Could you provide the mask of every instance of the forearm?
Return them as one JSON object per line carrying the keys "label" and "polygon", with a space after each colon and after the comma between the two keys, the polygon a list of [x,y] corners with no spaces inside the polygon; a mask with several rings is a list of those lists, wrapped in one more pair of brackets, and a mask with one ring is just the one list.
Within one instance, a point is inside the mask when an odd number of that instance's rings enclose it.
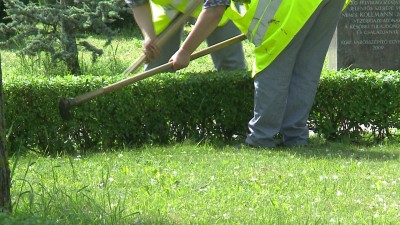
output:
{"label": "forearm", "polygon": [[189,35],[183,43],[180,49],[192,54],[204,40],[214,31],[222,17],[225,11],[226,6],[215,6],[217,7],[212,7],[205,9],[203,9],[199,16],[195,25]]}
{"label": "forearm", "polygon": [[154,27],[152,19],[152,15],[151,8],[149,3],[133,8],[132,9],[132,10],[135,20],[141,31],[146,41],[147,40],[151,40],[155,39],[156,36]]}

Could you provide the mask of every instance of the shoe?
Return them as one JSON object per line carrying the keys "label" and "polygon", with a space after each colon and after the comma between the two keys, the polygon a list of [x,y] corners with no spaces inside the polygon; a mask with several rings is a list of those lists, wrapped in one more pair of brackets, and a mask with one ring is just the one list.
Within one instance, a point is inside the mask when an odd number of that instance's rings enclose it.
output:
{"label": "shoe", "polygon": [[281,141],[276,144],[276,148],[284,148],[285,146],[285,144]]}

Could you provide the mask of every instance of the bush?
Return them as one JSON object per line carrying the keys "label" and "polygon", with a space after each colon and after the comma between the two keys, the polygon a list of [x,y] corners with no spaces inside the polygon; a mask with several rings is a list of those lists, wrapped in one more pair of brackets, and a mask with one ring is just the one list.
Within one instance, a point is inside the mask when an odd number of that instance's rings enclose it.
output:
{"label": "bush", "polygon": [[[58,101],[61,96],[75,97],[86,92],[100,88],[124,79],[123,75],[111,77],[105,76],[92,76],[36,77],[12,75],[5,77],[6,119],[8,130],[9,149],[11,153],[21,146],[52,154],[61,151],[72,151],[92,149],[106,149],[128,145],[162,144],[191,139],[200,140],[204,138],[212,138],[230,140],[236,135],[243,136],[247,134],[247,124],[252,115],[253,107],[253,85],[250,72],[233,71],[203,74],[190,74],[168,73],[151,77],[108,94],[103,95],[73,108],[74,120],[64,122],[59,115]],[[335,138],[345,135],[360,135],[367,131],[375,138],[382,139],[391,135],[390,128],[399,127],[400,105],[400,73],[391,71],[377,73],[370,71],[353,70],[355,71],[324,72],[310,117],[309,124],[311,129],[327,138]]]}
{"label": "bush", "polygon": [[163,144],[188,138],[199,139],[203,137],[229,139],[235,134],[246,132],[247,122],[252,113],[252,83],[249,73],[237,72],[227,73],[195,74],[164,74],[155,78],[151,77],[114,92],[101,96],[72,109],[74,119],[66,122],[61,119],[58,108],[58,99],[62,96],[68,96],[73,97],[108,85],[124,78],[122,75],[113,77],[71,76],[49,78],[45,77],[34,77],[8,76],[5,82],[6,102],[6,121],[10,130],[9,141],[12,145],[9,152],[20,146],[24,146],[49,153],[55,153],[59,151],[73,151],[77,149],[81,150],[93,148],[102,149],[125,145],[139,145],[147,143]]}
{"label": "bush", "polygon": [[339,72],[329,71],[325,71],[322,77],[320,85],[310,118],[310,125],[317,133],[322,134],[329,139],[334,139],[343,136],[355,137],[366,134],[370,134],[375,140],[381,140],[392,135],[390,128],[396,128],[400,127],[400,122],[399,118],[400,114],[400,93],[399,89],[400,81],[400,73],[393,71],[379,72],[356,70],[344,70]]}

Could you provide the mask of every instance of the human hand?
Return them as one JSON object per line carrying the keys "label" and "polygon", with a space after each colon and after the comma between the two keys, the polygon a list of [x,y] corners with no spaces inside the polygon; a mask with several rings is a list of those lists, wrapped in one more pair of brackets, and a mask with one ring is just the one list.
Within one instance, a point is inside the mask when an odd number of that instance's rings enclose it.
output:
{"label": "human hand", "polygon": [[159,48],[156,44],[154,39],[146,39],[145,42],[143,49],[143,53],[145,54],[146,58],[146,63],[148,63],[155,59],[155,58],[159,57],[160,53],[160,49]]}
{"label": "human hand", "polygon": [[174,71],[176,71],[186,67],[189,65],[191,54],[190,52],[183,50],[185,49],[180,48],[171,58],[169,61],[170,63],[171,61],[173,65],[172,66]]}

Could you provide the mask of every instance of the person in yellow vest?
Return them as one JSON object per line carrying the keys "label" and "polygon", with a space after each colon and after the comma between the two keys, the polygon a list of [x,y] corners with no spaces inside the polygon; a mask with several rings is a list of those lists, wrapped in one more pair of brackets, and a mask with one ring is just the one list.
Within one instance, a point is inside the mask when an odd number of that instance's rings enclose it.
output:
{"label": "person in yellow vest", "polygon": [[[227,13],[232,20],[254,45],[255,63],[253,67],[254,84],[255,88],[254,97],[254,116],[248,123],[249,133],[243,145],[253,147],[272,148],[278,145],[289,146],[302,146],[308,144],[309,134],[307,122],[317,89],[326,54],[342,11],[349,0],[295,0],[252,0],[246,3],[246,12],[241,14],[235,11],[230,5],[230,0],[204,0],[203,9],[193,29],[179,49],[170,60],[173,64],[174,71],[186,67],[189,63],[190,55],[213,30],[224,13]],[[276,134],[281,134],[282,139],[276,142],[274,138]]]}
{"label": "person in yellow vest", "polygon": [[[192,0],[124,0],[131,7],[136,22],[141,30],[145,40],[144,51],[148,59],[145,68],[147,70],[154,68],[168,62],[171,57],[179,48],[182,39],[183,25],[178,30],[163,46],[155,46],[154,41],[157,35],[163,31],[178,13],[184,13],[187,6]],[[247,69],[243,48],[241,43],[236,44],[215,52],[211,54],[215,70],[222,70]],[[217,27],[207,38],[207,44],[210,46],[218,43],[235,36],[241,34],[240,30],[231,22],[233,21],[226,20]],[[198,15],[201,11],[201,5],[194,15]]]}

